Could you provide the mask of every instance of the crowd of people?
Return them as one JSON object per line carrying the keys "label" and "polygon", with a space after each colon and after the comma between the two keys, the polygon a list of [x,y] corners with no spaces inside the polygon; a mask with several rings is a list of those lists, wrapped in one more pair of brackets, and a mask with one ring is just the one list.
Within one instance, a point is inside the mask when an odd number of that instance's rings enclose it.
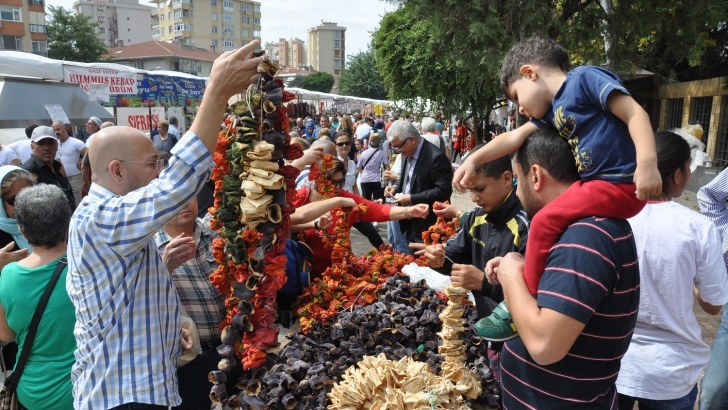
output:
{"label": "crowd of people", "polygon": [[[421,119],[350,115],[296,119],[290,131],[291,141],[304,147],[304,156],[289,163],[300,170],[291,225],[311,251],[311,278],[322,275],[332,260],[320,236],[334,234],[334,208],[368,204],[368,212],[348,222],[375,246],[383,245],[378,223],[387,223],[387,237],[394,251],[424,256],[431,268],[450,276],[453,284],[473,291],[478,315],[474,328],[489,343],[488,358],[492,373],[502,386],[504,408],[561,408],[628,409],[692,409],[698,400],[702,409],[728,408],[728,319],[724,316],[712,349],[704,342],[693,310],[694,300],[708,314],[717,315],[728,301],[728,173],[724,172],[698,192],[701,214],[674,202],[690,180],[690,147],[678,134],[652,131],[647,116],[612,72],[593,66],[568,70],[568,53],[552,40],[534,37],[522,41],[507,54],[500,74],[503,91],[531,121],[502,131],[493,141],[475,147],[458,168],[453,166],[450,140],[443,133],[440,115]],[[25,361],[16,395],[24,409],[88,409],[209,409],[207,374],[218,367],[219,324],[227,314],[223,297],[208,280],[216,268],[211,247],[218,234],[210,229],[208,209],[211,203],[210,171],[225,104],[231,94],[257,81],[258,58],[250,57],[256,41],[238,50],[224,53],[213,66],[205,97],[189,130],[181,136],[175,118],[157,123],[155,136],[89,118],[85,143],[74,137],[63,123],[27,127],[27,139],[0,148],[0,337],[6,366]],[[422,235],[439,217],[454,218],[459,231],[445,244],[423,245]],[[326,154],[335,158],[323,174],[335,187],[332,198],[324,199],[308,176],[310,166]],[[454,188],[469,192],[474,208],[470,213],[450,205],[432,212],[433,203],[451,199]],[[41,299],[48,301],[39,323],[32,319]],[[228,388],[234,392],[239,365],[228,378]]]}

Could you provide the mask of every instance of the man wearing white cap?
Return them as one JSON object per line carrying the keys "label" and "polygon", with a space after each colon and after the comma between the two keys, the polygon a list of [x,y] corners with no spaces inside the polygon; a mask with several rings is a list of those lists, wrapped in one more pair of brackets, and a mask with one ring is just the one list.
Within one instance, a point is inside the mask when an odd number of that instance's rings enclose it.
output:
{"label": "man wearing white cap", "polygon": [[71,186],[66,176],[61,162],[55,159],[58,151],[58,140],[54,131],[51,127],[45,126],[40,126],[34,129],[30,139],[33,155],[21,166],[26,170],[36,175],[38,183],[45,183],[55,185],[61,188],[65,193],[72,211],[77,207]]}
{"label": "man wearing white cap", "polygon": [[97,117],[90,117],[86,124],[86,131],[89,135],[86,140],[86,147],[90,147],[91,142],[95,134],[101,129],[102,121]]}

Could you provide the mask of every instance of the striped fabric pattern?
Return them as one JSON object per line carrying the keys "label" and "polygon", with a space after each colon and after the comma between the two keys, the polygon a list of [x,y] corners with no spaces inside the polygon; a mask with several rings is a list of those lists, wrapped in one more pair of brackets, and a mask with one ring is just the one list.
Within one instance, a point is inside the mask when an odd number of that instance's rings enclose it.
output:
{"label": "striped fabric pattern", "polygon": [[519,409],[571,408],[576,409],[617,409],[617,395],[615,383],[620,367],[620,361],[628,349],[636,321],[639,302],[639,272],[635,242],[628,221],[588,217],[572,224],[552,248],[547,261],[547,268],[540,282],[537,299],[539,307],[554,310],[584,323],[585,327],[566,356],[557,363],[544,366],[537,364],[528,353],[520,337],[507,342],[503,350],[501,366],[504,391],[504,408]]}
{"label": "striped fabric pattern", "polygon": [[728,173],[723,171],[710,182],[701,188],[700,188],[697,194],[698,203],[702,214],[709,218],[717,227],[722,238],[722,249],[724,261],[728,268],[728,235],[725,234],[728,227],[728,208],[726,208],[726,202],[728,199]]}
{"label": "striped fabric pattern", "polygon": [[181,324],[178,299],[169,274],[152,240],[153,235],[182,209],[197,193],[208,178],[213,160],[202,142],[189,131],[175,148],[169,166],[160,176],[145,187],[121,196],[93,183],[89,195],[82,201],[71,220],[68,249],[69,271],[65,287],[76,309],[75,336],[78,348],[72,374],[75,409],[102,410],[133,402],[168,406],[182,403],[177,391],[176,360],[181,353]]}

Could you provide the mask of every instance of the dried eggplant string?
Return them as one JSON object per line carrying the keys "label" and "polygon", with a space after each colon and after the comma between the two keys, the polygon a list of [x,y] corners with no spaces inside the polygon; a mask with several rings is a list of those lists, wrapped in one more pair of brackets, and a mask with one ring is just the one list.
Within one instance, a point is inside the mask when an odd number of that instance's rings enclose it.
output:
{"label": "dried eggplant string", "polygon": [[[295,193],[295,179],[299,172],[296,168],[286,165],[284,159],[293,160],[303,156],[299,145],[291,145],[287,132],[290,124],[282,104],[295,98],[293,94],[283,91],[283,81],[273,79],[279,67],[265,58],[257,67],[262,80],[246,90],[245,99],[236,109],[239,118],[234,121],[226,119],[227,129],[220,132],[214,156],[213,179],[215,183],[215,201],[212,213],[211,227],[219,232],[221,238],[213,241],[213,254],[218,264],[218,270],[210,276],[211,283],[226,297],[225,302],[228,312],[221,326],[223,344],[216,349],[222,358],[218,365],[219,371],[210,373],[209,379],[213,384],[209,397],[214,404],[233,408],[249,394],[244,394],[228,397],[224,384],[220,384],[226,373],[237,365],[234,356],[238,357],[244,369],[258,368],[271,359],[266,352],[267,347],[277,344],[278,329],[273,324],[277,314],[276,295],[286,281],[285,266],[287,260],[283,252],[290,233],[290,215],[294,209],[290,202]],[[255,386],[244,386],[248,393],[255,391]],[[275,108],[263,110],[264,103]]]}

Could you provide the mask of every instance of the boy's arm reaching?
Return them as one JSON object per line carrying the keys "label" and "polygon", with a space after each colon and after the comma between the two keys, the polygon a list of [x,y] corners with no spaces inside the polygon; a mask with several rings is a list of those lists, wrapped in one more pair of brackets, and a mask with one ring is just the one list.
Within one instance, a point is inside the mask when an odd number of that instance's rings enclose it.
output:
{"label": "boy's arm reaching", "polygon": [[642,107],[629,95],[619,92],[612,92],[607,99],[607,105],[610,111],[627,125],[636,150],[636,156],[637,164],[634,178],[637,198],[641,200],[660,194],[662,189],[662,180],[658,169],[654,134],[650,122],[649,117]]}
{"label": "boy's arm reaching", "polygon": [[516,151],[523,143],[537,128],[535,124],[529,122],[516,129],[498,136],[481,148],[470,154],[456,171],[453,177],[453,185],[461,192],[467,191],[467,183],[474,174],[474,170],[477,165],[491,161]]}

